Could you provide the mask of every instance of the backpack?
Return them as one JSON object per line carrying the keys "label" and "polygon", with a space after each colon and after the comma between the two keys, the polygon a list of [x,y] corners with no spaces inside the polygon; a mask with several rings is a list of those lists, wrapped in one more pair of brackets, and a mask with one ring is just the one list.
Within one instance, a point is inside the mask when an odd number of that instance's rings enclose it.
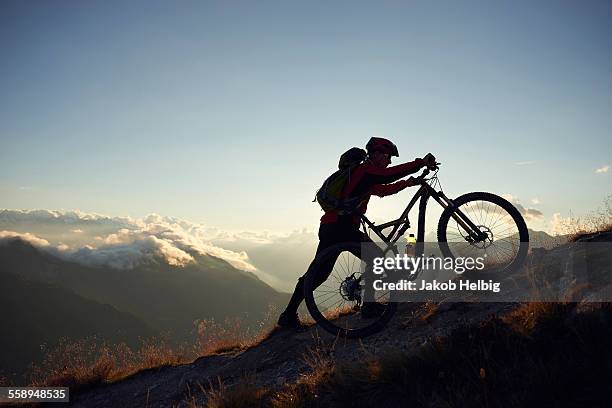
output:
{"label": "backpack", "polygon": [[353,169],[364,161],[367,155],[366,151],[357,147],[353,147],[341,155],[338,166],[339,170],[335,172],[326,179],[321,187],[317,192],[314,201],[318,202],[324,212],[332,211],[341,215],[350,213],[355,210],[361,201],[360,197],[341,200],[341,193],[344,188],[350,181],[350,176]]}

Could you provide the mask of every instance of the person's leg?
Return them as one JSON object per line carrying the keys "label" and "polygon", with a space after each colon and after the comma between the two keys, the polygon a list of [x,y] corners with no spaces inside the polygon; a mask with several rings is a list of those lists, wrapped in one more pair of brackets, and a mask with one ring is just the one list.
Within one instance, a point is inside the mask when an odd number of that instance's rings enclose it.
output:
{"label": "person's leg", "polygon": [[[373,243],[368,236],[359,230],[359,224],[348,223],[346,224],[339,224],[333,225],[333,228],[320,228],[320,234],[321,242],[317,252],[317,256],[326,249],[339,243],[348,242],[361,243],[359,242]],[[327,252],[325,260],[320,260],[318,270],[312,272],[318,275],[315,284],[315,288],[319,286],[326,281],[332,272],[340,252]],[[361,259],[361,247],[359,246],[350,251],[357,257]]]}
{"label": "person's leg", "polygon": [[351,232],[349,238],[353,241],[363,243],[360,247],[354,249],[351,253],[366,263],[365,269],[362,278],[364,286],[364,297],[361,309],[361,314],[362,318],[370,318],[379,317],[384,311],[386,307],[382,304],[376,302],[373,284],[374,277],[373,270],[373,259],[377,257],[384,257],[383,253],[374,242],[370,239],[368,235],[359,230]]}
{"label": "person's leg", "polygon": [[[323,237],[326,238],[325,245],[322,246],[322,249],[327,249],[336,244],[344,242],[363,243],[373,243],[367,235],[359,230],[359,224],[346,223],[348,224],[337,224],[335,228],[328,232],[324,232]],[[325,282],[333,271],[337,259],[340,254],[340,251],[336,252],[327,252],[325,260],[320,260],[318,270],[311,272],[317,274],[317,279],[315,282],[315,289]],[[357,257],[363,260],[360,244],[353,249],[349,250]],[[378,255],[378,253],[370,250],[366,254],[367,256]],[[372,262],[365,259],[363,259],[371,266]]]}
{"label": "person's leg", "polygon": [[[315,282],[315,288],[319,286],[327,280],[332,271],[338,255],[329,254],[331,255],[323,262],[319,264],[318,270],[311,273],[317,273],[317,279]],[[304,282],[306,274],[299,278],[291,298],[285,311],[289,313],[296,313],[299,306],[304,299]],[[308,271],[312,269],[315,261],[313,260]]]}
{"label": "person's leg", "polygon": [[298,328],[302,326],[298,318],[297,314],[297,310],[304,298],[303,292],[303,284],[304,278],[300,277],[297,283],[293,293],[288,304],[286,308],[280,315],[277,324],[282,327],[289,327]]}
{"label": "person's leg", "polygon": [[366,264],[362,278],[365,286],[364,291],[364,301],[366,301],[365,305],[367,306],[368,301],[374,301],[374,295],[373,282],[374,278],[373,269],[373,259],[377,257],[382,257],[383,255],[379,248],[367,235],[362,233],[361,239],[362,247],[362,259]]}
{"label": "person's leg", "polygon": [[[313,259],[307,271],[303,276],[299,278],[293,293],[285,310],[281,315],[279,319],[279,324],[283,326],[295,326],[299,321],[297,318],[297,311],[304,298],[304,281],[306,274],[310,272],[313,268],[315,263]],[[315,259],[316,259],[319,254],[335,242],[334,237],[334,230],[333,226],[323,224],[320,227],[318,236],[320,240],[315,255]],[[321,282],[324,282],[331,271],[335,262],[335,258],[334,260],[329,268],[329,272]],[[324,276],[326,267],[321,267],[318,272],[323,271]]]}
{"label": "person's leg", "polygon": [[304,299],[304,275],[299,278],[293,293],[285,310],[283,313],[284,314],[292,315],[297,313],[297,311],[301,303]]}

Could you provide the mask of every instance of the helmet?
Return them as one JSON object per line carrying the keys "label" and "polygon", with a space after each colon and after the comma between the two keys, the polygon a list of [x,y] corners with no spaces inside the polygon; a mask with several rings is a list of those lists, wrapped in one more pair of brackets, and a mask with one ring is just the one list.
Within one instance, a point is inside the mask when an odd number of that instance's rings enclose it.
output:
{"label": "helmet", "polygon": [[367,142],[366,149],[369,155],[375,151],[379,151],[383,153],[389,154],[391,156],[395,156],[399,157],[398,149],[397,149],[396,145],[389,140],[384,138],[373,137]]}

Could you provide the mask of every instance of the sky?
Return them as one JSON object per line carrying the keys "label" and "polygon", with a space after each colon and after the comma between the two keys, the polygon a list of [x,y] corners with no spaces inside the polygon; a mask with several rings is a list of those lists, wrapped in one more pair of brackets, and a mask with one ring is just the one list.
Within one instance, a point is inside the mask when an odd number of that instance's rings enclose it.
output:
{"label": "sky", "polygon": [[[154,212],[232,231],[289,231],[317,228],[321,211],[312,200],[323,179],[335,169],[339,155],[352,146],[363,146],[372,135],[391,138],[401,153],[395,164],[433,152],[442,164],[439,176],[445,191],[451,198],[472,191],[490,191],[543,214],[529,221],[532,228],[548,230],[555,214],[584,214],[596,209],[611,192],[612,138],[612,3],[608,1],[465,1],[290,2],[186,1],[179,2],[55,1],[1,1],[0,6],[0,208],[68,210],[140,218]],[[397,216],[412,195],[407,191],[383,200],[374,198],[368,212],[378,221]]]}

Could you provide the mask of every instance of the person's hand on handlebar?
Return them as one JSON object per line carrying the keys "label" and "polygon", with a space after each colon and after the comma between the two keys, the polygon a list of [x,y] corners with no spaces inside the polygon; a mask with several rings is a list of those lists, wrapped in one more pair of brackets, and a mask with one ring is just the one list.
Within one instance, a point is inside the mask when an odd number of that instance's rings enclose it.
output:
{"label": "person's hand on handlebar", "polygon": [[406,180],[407,184],[408,187],[415,186],[421,184],[422,180],[422,177],[413,177],[411,176]]}
{"label": "person's hand on handlebar", "polygon": [[431,153],[429,153],[421,159],[423,160],[423,161],[425,165],[428,169],[435,169],[437,166],[436,160],[435,156]]}

